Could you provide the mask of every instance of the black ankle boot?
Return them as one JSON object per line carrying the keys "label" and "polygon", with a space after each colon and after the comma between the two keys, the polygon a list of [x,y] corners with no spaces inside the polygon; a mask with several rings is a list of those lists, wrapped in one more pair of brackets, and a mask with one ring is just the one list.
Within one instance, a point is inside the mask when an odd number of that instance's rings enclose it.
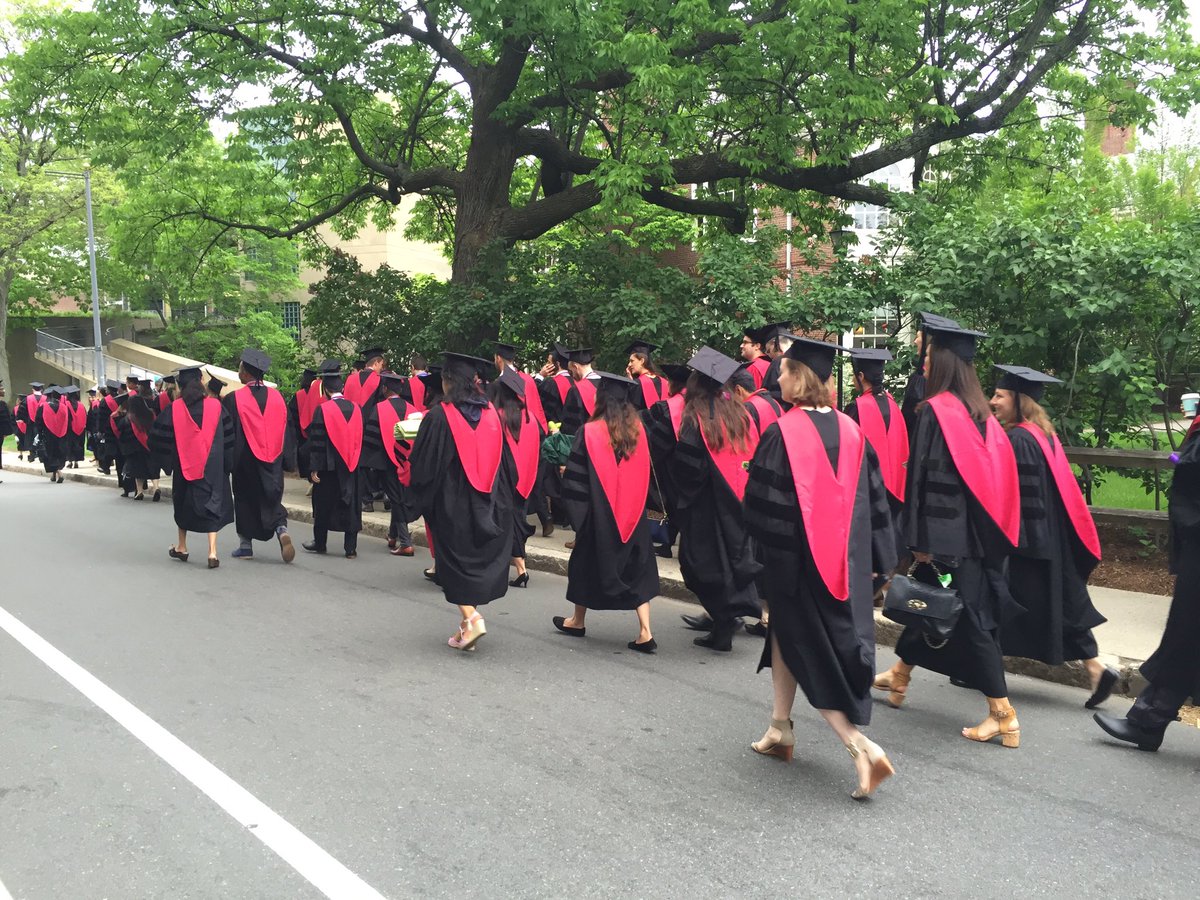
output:
{"label": "black ankle boot", "polygon": [[1136,744],[1139,750],[1154,752],[1158,750],[1161,744],[1165,733],[1166,725],[1158,729],[1148,729],[1137,725],[1126,718],[1118,717],[1102,713],[1094,713],[1093,717],[1097,724],[1107,733],[1116,739]]}
{"label": "black ankle boot", "polygon": [[715,623],[713,629],[709,634],[694,639],[693,643],[698,646],[704,647],[721,652],[728,652],[732,650],[732,636],[738,625],[737,620],[727,622]]}

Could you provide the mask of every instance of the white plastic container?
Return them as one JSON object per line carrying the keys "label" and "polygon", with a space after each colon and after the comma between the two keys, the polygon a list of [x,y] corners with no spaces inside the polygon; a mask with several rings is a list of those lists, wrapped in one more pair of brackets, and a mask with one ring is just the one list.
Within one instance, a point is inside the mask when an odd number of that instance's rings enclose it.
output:
{"label": "white plastic container", "polygon": [[1197,414],[1200,403],[1200,393],[1191,392],[1181,394],[1181,402],[1184,415],[1190,418],[1194,418]]}

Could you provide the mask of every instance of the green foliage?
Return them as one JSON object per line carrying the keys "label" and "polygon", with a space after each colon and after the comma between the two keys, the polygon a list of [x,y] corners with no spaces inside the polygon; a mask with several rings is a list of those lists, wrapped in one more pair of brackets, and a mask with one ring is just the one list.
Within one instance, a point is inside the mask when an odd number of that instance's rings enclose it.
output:
{"label": "green foliage", "polygon": [[667,263],[661,253],[689,254],[689,245],[671,246],[663,235],[670,230],[664,222],[654,242],[663,248],[658,254],[621,232],[586,233],[565,226],[543,240],[506,250],[494,244],[484,254],[483,274],[471,285],[446,284],[432,279],[415,279],[384,266],[366,273],[355,259],[339,252],[329,255],[327,276],[311,288],[313,296],[304,313],[305,334],[327,355],[349,360],[363,346],[377,342],[387,350],[393,366],[401,366],[413,351],[433,355],[446,348],[491,357],[491,346],[476,339],[481,323],[499,321],[501,338],[517,346],[525,363],[540,365],[553,341],[597,349],[598,367],[623,373],[628,358],[620,351],[637,337],[660,344],[659,359],[684,360],[698,347],[707,343],[734,356],[743,326],[786,312],[789,301],[773,282],[777,273],[772,263],[776,235],[765,229],[754,242],[722,234],[701,240],[696,247],[695,276]]}
{"label": "green foliage", "polygon": [[273,361],[266,379],[277,383],[285,393],[294,391],[299,385],[299,374],[304,362],[294,334],[283,326],[278,311],[264,308],[248,311],[231,321],[208,321],[202,329],[187,323],[172,323],[164,332],[164,342],[170,352],[236,371],[244,347],[255,347],[267,353]]}

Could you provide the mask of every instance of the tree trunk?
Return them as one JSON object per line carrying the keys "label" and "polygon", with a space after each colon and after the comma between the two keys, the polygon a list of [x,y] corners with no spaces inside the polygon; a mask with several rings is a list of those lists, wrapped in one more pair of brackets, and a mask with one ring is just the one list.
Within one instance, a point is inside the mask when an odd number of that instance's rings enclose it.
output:
{"label": "tree trunk", "polygon": [[456,199],[454,250],[451,282],[457,284],[469,284],[475,280],[475,271],[481,253],[492,243],[505,238],[501,230],[503,215],[510,205],[510,188],[516,160],[516,133],[513,128],[493,121],[487,113],[476,111],[470,144]]}

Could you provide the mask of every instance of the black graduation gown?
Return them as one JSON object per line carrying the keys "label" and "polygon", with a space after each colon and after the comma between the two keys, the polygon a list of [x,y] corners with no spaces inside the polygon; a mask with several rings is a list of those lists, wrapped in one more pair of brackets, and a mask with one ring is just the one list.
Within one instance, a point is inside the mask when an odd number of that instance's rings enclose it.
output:
{"label": "black graduation gown", "polygon": [[658,594],[659,582],[656,557],[653,552],[647,518],[642,516],[628,542],[623,542],[613,513],[589,456],[584,434],[581,430],[576,436],[563,479],[563,500],[576,535],[568,566],[567,601],[589,609],[608,610],[634,610]]}
{"label": "black graduation gown", "polygon": [[764,376],[761,389],[786,408],[790,408],[790,404],[785,404],[782,398],[782,391],[779,383],[782,367],[782,356],[772,359]]}
{"label": "black graduation gown", "polygon": [[77,434],[74,429],[74,424],[77,413],[83,406],[79,401],[69,400],[67,402],[70,408],[71,416],[68,433],[67,454],[68,461],[76,462],[83,461],[85,457],[85,443],[87,431],[86,424],[86,412],[85,417],[84,431]]}
{"label": "black graduation gown", "polygon": [[653,467],[648,504],[651,509],[667,514],[669,522],[674,523],[677,516],[676,498],[679,493],[674,481],[674,460],[678,439],[671,421],[670,412],[666,400],[661,400],[640,414],[646,430]]}
{"label": "black graduation gown", "polygon": [[1008,559],[1008,591],[1001,599],[1001,643],[1005,655],[1035,659],[1054,666],[1065,661],[1095,658],[1099,648],[1090,630],[1107,621],[1092,605],[1086,581],[1097,563],[1080,542],[1061,499],[1054,477],[1035,437],[1021,427],[1007,431],[1016,456],[1021,496],[1021,530],[1019,544]]}
{"label": "black graduation gown", "polygon": [[36,412],[36,421],[35,425],[38,437],[38,454],[46,472],[54,472],[63,469],[68,456],[69,439],[71,434],[70,427],[69,409],[67,415],[66,433],[60,437],[54,434],[45,423],[43,412],[47,407],[55,411],[66,405],[66,401],[59,398],[44,399]]}
{"label": "black graduation gown", "polygon": [[[325,402],[315,408],[308,432],[308,464],[311,472],[317,472],[320,482],[313,484],[312,501],[314,524],[332,531],[357,533],[362,530],[362,467],[361,457],[355,470],[351,471],[329,437],[325,424]],[[333,401],[349,423],[351,419],[351,410],[356,408],[352,401],[337,397]]]}
{"label": "black graduation gown", "polygon": [[912,446],[915,435],[918,408],[925,396],[926,386],[926,377],[922,368],[917,368],[910,374],[904,389],[901,411],[910,436],[910,446]]}
{"label": "black graduation gown", "polygon": [[[26,427],[24,434],[19,433],[19,449],[23,452],[33,453],[35,441],[37,436],[38,428],[35,417],[30,415],[28,397],[18,403],[15,411],[17,420],[24,423]],[[39,402],[45,402],[45,397],[38,397]]]}
{"label": "black graduation gown", "polygon": [[[1161,708],[1159,719],[1141,717],[1142,724],[1149,726],[1163,725],[1174,718],[1179,706],[1187,697],[1200,698],[1200,653],[1197,649],[1197,641],[1200,636],[1200,425],[1194,427],[1180,449],[1180,458],[1173,475],[1169,502],[1171,570],[1177,577],[1165,628],[1159,646],[1141,668],[1141,674],[1152,683],[1139,697],[1135,712],[1147,701]],[[1137,718],[1132,711],[1129,718]]]}
{"label": "black graduation gown", "polygon": [[[235,529],[240,538],[262,541],[274,539],[277,528],[287,526],[287,514],[282,502],[284,490],[284,450],[272,461],[264,462],[255,455],[247,440],[237,402],[237,390],[224,397],[221,401],[233,432],[233,451],[231,477],[235,517]],[[241,391],[249,391],[260,411],[265,410],[268,396],[273,389],[260,384],[242,386]]]}
{"label": "black graduation gown", "polygon": [[6,402],[0,401],[0,440],[7,436],[17,432],[11,412]]}
{"label": "black graduation gown", "polygon": [[369,412],[364,408],[364,433],[362,463],[367,469],[378,473],[377,478],[397,520],[411,522],[420,517],[409,488],[400,482],[396,466],[392,462],[385,449],[385,442],[392,445],[398,461],[405,462],[410,458],[412,443],[407,441],[396,441],[393,434],[384,434],[381,428],[379,410],[386,405],[394,409],[399,421],[403,421],[408,415],[409,404],[399,396],[393,396],[371,405]]}
{"label": "black graduation gown", "polygon": [[578,389],[573,382],[562,408],[561,429],[562,433],[573,436],[577,434],[591,417],[584,405],[582,397]]}
{"label": "black graduation gown", "polygon": [[[425,415],[413,445],[411,459],[412,491],[417,505],[430,530],[438,580],[448,603],[478,607],[504,596],[507,592],[514,516],[513,505],[517,468],[507,446],[503,447],[495,481],[489,493],[478,492],[467,479],[442,401],[438,403]],[[470,421],[480,408],[461,403],[458,408],[473,429],[480,420]]]}
{"label": "black graduation gown", "polygon": [[[153,444],[148,448],[142,445],[134,432],[132,423],[127,413],[112,419],[117,431],[117,440],[123,461],[121,476],[123,483],[132,479],[143,480],[154,480],[159,478],[160,471],[152,453]],[[156,408],[142,399],[136,397],[126,402],[142,404],[149,409]],[[127,488],[134,490],[136,486],[130,483]],[[149,436],[153,431],[153,427],[147,435],[149,444]]]}
{"label": "black graduation gown", "polygon": [[[870,691],[875,672],[875,637],[872,572],[890,571],[895,565],[895,537],[875,451],[867,444],[855,496],[847,551],[849,563],[849,597],[844,602],[831,595],[815,565],[808,541],[787,451],[778,423],[765,430],[750,467],[745,502],[747,524],[769,577],[762,579],[770,612],[768,637],[758,669],[771,666],[771,637],[777,641],[783,659],[813,708],[840,710],[856,725],[869,725],[872,704]],[[809,415],[816,425],[834,467],[840,441],[835,412],[793,411],[789,415]]]}
{"label": "black graduation gown", "polygon": [[[881,393],[873,395],[881,411],[885,427],[891,428],[891,406],[888,402],[887,394]],[[899,523],[904,504],[888,491],[887,496],[893,522]],[[858,406],[856,400],[850,400],[843,412],[854,421],[859,422]],[[899,559],[904,559],[907,555],[907,549],[903,544],[902,533],[896,528],[897,544],[897,555]]]}
{"label": "black graduation gown", "polygon": [[905,505],[900,519],[903,545],[909,549],[932,553],[943,570],[953,570],[953,585],[963,599],[964,609],[948,642],[937,650],[930,646],[916,628],[905,628],[897,642],[897,655],[905,662],[959,679],[990,697],[1008,696],[999,637],[999,598],[1005,590],[1003,568],[1011,546],[962,481],[933,408],[925,405],[918,413],[911,443]]}
{"label": "black graduation gown", "polygon": [[[560,396],[556,383],[559,379],[555,376],[537,381],[538,389],[547,421],[563,423],[564,403]],[[539,479],[538,494],[550,502],[560,500],[562,484],[557,465],[543,459],[539,466]],[[566,525],[564,517],[556,505],[552,511],[555,524]]]}
{"label": "black graduation gown", "polygon": [[694,593],[714,621],[725,622],[739,616],[760,617],[761,606],[755,581],[762,569],[747,531],[742,503],[717,468],[696,426],[688,421],[683,426],[671,462],[675,514],[674,523],[680,534],[679,562],[685,585]]}
{"label": "black graduation gown", "polygon": [[[158,465],[165,472],[172,474],[172,498],[175,522],[180,529],[191,532],[204,533],[216,532],[234,521],[234,508],[229,476],[233,461],[234,435],[228,415],[217,403],[221,421],[217,424],[201,478],[188,481],[180,468],[172,405],[157,418],[150,434],[150,449]],[[201,398],[186,407],[197,426],[203,429],[206,403]]]}

